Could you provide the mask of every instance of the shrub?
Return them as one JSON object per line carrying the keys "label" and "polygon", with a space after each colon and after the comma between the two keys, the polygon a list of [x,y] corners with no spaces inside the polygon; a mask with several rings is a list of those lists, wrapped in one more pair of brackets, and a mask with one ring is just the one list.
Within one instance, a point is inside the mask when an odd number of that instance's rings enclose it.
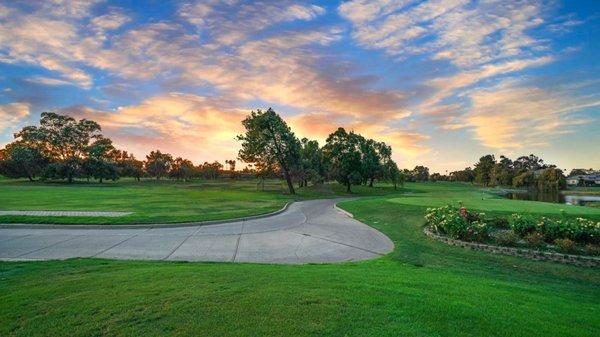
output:
{"label": "shrub", "polygon": [[[484,222],[479,220],[471,222],[468,220],[469,216],[463,217],[457,208],[448,205],[441,207],[427,209],[426,219],[428,223],[433,229],[439,233],[446,234],[452,238],[470,241],[485,241],[489,236],[489,226]],[[479,219],[479,214],[476,215]]]}
{"label": "shrub", "polygon": [[536,230],[536,223],[530,218],[522,216],[518,214],[513,214],[509,219],[509,223],[512,230],[519,235],[523,236]]}
{"label": "shrub", "polygon": [[544,241],[544,235],[538,232],[532,232],[525,235],[524,238],[527,243],[528,246],[532,248],[538,248],[542,246]]}
{"label": "shrub", "polygon": [[511,228],[509,222],[507,221],[509,220],[504,217],[497,217],[492,219],[488,222],[490,226],[501,229],[509,229]]}
{"label": "shrub", "polygon": [[564,253],[571,253],[575,251],[575,242],[567,238],[563,239],[556,239],[554,242],[558,250]]}
{"label": "shrub", "polygon": [[495,236],[495,239],[496,243],[502,246],[515,246],[519,240],[519,236],[512,230],[501,230],[503,231],[498,231]]}
{"label": "shrub", "polygon": [[600,256],[600,245],[588,244],[585,247],[585,251],[587,255],[598,256]]}

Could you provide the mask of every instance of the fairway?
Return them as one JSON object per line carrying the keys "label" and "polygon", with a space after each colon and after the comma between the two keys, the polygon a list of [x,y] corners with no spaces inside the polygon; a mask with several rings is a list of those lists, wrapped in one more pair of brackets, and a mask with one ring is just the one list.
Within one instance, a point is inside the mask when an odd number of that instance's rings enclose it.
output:
{"label": "fairway", "polygon": [[[327,265],[303,265],[299,266],[213,263],[146,262],[81,259],[62,261],[0,263],[0,335],[6,336],[173,335],[187,335],[210,331],[211,336],[535,336],[597,336],[600,331],[600,270],[482,253],[445,245],[427,238],[422,232],[425,209],[445,198],[461,197],[466,205],[489,213],[508,214],[516,207],[526,207],[523,201],[497,199],[502,209],[482,203],[475,204],[468,194],[479,195],[479,190],[466,184],[406,184],[405,189],[393,194],[385,189],[370,194],[388,193],[341,203],[341,207],[353,213],[357,219],[381,231],[393,240],[396,249],[388,255],[372,261]],[[527,206],[531,213],[559,212],[564,205],[544,204],[539,208]],[[415,206],[397,201],[420,195],[421,204]],[[590,212],[587,207],[579,207],[579,213]]]}
{"label": "fairway", "polygon": [[24,181],[16,181],[0,180],[0,210],[59,210],[82,211],[110,211],[133,212],[133,214],[120,217],[50,217],[28,216],[0,216],[0,223],[23,222],[27,223],[102,224],[159,223],[186,222],[236,218],[268,213],[282,208],[292,198],[282,193],[281,183],[273,181],[268,182],[264,191],[257,191],[256,181],[227,181],[229,180],[183,182],[146,180],[141,182],[129,180],[97,184],[81,183],[72,185],[32,183]]}

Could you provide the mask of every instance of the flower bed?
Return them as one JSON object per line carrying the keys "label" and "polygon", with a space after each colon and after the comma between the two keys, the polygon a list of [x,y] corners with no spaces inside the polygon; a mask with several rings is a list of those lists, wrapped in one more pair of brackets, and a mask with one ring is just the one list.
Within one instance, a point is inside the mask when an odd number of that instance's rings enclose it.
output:
{"label": "flower bed", "polygon": [[465,208],[449,205],[441,207],[427,209],[426,218],[429,232],[460,241],[492,244],[507,247],[527,248],[542,251],[594,256],[600,256],[600,222],[582,218],[571,219],[564,216],[560,219],[527,217],[516,214],[508,217],[488,217],[483,213],[470,212]]}

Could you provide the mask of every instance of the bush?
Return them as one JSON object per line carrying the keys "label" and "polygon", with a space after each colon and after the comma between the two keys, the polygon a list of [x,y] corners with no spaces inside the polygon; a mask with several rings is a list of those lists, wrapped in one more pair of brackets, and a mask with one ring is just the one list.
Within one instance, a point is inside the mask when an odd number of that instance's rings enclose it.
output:
{"label": "bush", "polygon": [[[429,225],[436,231],[442,234],[446,234],[452,238],[470,241],[485,241],[489,236],[489,227],[485,222],[478,220],[471,222],[468,220],[469,216],[463,217],[457,208],[448,205],[441,207],[427,209],[426,219]],[[479,213],[476,218],[480,218]]]}
{"label": "bush", "polygon": [[585,246],[585,253],[588,255],[596,256],[600,256],[600,247],[599,245],[589,244]]}
{"label": "bush", "polygon": [[507,218],[501,217],[495,217],[497,218],[490,219],[488,222],[490,226],[501,229],[509,229],[511,228]]}
{"label": "bush", "polygon": [[554,242],[558,250],[564,253],[573,253],[575,250],[575,242],[567,238],[563,239],[556,239]]}
{"label": "bush", "polygon": [[500,245],[503,246],[516,246],[519,240],[519,236],[512,230],[502,230],[504,231],[499,231],[495,236],[495,242]]}
{"label": "bush", "polygon": [[516,233],[520,236],[524,236],[529,233],[536,231],[536,224],[534,220],[530,218],[522,216],[518,214],[513,214],[509,219],[510,228]]}
{"label": "bush", "polygon": [[538,232],[532,232],[525,235],[524,238],[527,243],[528,246],[532,248],[538,248],[542,246],[543,246],[544,240],[544,235]]}

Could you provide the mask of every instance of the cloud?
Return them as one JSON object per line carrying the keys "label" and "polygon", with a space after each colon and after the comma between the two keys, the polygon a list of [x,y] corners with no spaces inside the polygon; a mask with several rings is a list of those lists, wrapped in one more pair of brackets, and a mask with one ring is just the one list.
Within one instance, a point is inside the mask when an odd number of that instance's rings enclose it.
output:
{"label": "cloud", "polygon": [[300,114],[287,119],[288,122],[294,131],[301,137],[305,137],[318,140],[323,146],[328,135],[333,132],[339,127],[343,127],[347,130],[352,130],[365,136],[376,140],[385,142],[393,147],[394,153],[394,157],[400,162],[404,162],[405,157],[412,157],[425,154],[432,150],[423,143],[431,138],[429,136],[411,129],[395,127],[386,123],[374,123],[363,120],[358,120],[342,114],[309,113],[307,114]]}
{"label": "cloud", "polygon": [[600,107],[600,101],[587,97],[569,97],[565,92],[555,91],[549,91],[533,86],[523,86],[513,81],[506,81],[488,88],[474,90],[467,95],[472,102],[472,109],[462,118],[463,126],[472,128],[476,138],[485,146],[502,151],[512,151],[524,148],[528,149],[548,145],[554,140],[562,135],[574,132],[573,127],[590,122],[585,118],[579,117],[574,113],[586,108]]}
{"label": "cloud", "polygon": [[16,103],[11,103],[3,105],[0,105],[0,130],[4,130],[13,128],[24,120],[30,113],[30,104],[22,102],[18,102]]}
{"label": "cloud", "polygon": [[243,131],[241,122],[248,111],[232,107],[225,101],[219,98],[177,93],[170,93],[149,98],[138,104],[121,107],[114,111],[100,111],[81,106],[77,106],[61,110],[61,112],[82,118],[92,119],[100,123],[103,129],[103,133],[113,139],[118,146],[131,151],[140,157],[155,149],[172,153],[177,156],[183,156],[197,161],[212,160],[217,159],[222,160],[236,157],[239,145],[234,137]]}
{"label": "cloud", "polygon": [[526,31],[543,23],[543,5],[537,0],[513,2],[494,0],[481,2],[474,6],[468,0],[432,0],[416,3],[412,1],[389,1],[385,0],[373,1],[354,0],[342,4],[339,8],[340,15],[351,21],[354,27],[353,36],[360,46],[371,49],[383,49],[388,55],[405,57],[410,55],[427,54],[434,60],[446,59],[459,67],[470,67],[517,56],[541,46],[542,42],[528,35]]}
{"label": "cloud", "polygon": [[26,77],[25,81],[30,83],[43,85],[50,86],[72,85],[72,83],[70,82],[54,78],[47,77],[41,76],[35,76],[27,78]]}
{"label": "cloud", "polygon": [[180,7],[179,15],[190,23],[198,26],[204,33],[212,38],[215,43],[222,45],[229,45],[237,43],[276,24],[298,20],[309,21],[325,13],[325,8],[316,5],[304,4],[291,1],[263,2],[229,1],[197,1],[190,4],[185,4]]}

